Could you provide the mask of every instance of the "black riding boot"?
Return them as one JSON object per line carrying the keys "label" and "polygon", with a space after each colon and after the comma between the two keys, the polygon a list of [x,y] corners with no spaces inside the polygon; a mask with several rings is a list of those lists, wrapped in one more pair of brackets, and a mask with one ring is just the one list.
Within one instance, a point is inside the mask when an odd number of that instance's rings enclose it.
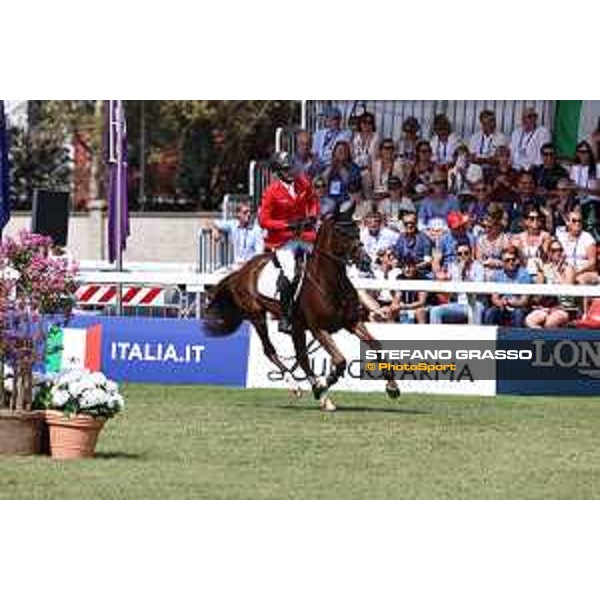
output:
{"label": "black riding boot", "polygon": [[292,322],[291,324],[293,304],[294,287],[283,273],[280,273],[277,282],[277,288],[279,292],[279,297],[281,309],[281,317],[279,321],[278,330],[281,332],[289,334],[292,332]]}

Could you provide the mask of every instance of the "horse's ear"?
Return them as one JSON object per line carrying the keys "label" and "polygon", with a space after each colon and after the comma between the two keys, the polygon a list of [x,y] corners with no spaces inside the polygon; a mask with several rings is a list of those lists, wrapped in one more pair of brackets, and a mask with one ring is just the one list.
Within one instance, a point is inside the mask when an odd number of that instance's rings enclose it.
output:
{"label": "horse's ear", "polygon": [[356,203],[351,197],[349,199],[341,203],[338,208],[337,211],[338,220],[345,221],[351,221],[354,213],[356,209]]}

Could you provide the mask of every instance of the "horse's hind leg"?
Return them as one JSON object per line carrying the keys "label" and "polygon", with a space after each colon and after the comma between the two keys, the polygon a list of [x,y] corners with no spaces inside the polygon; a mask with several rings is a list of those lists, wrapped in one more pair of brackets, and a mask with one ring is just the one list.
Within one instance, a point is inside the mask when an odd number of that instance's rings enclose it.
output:
{"label": "horse's hind leg", "polygon": [[[378,350],[382,348],[381,342],[372,336],[363,322],[359,322],[350,330],[358,336],[360,340],[367,344],[371,349]],[[390,398],[396,398],[400,396],[400,390],[397,382],[394,377],[394,372],[391,368],[387,370],[384,370],[384,376],[387,380],[386,388],[386,392]]]}
{"label": "horse's hind leg", "polygon": [[263,346],[263,350],[268,359],[272,362],[284,373],[290,372],[280,359],[272,343],[268,333],[268,328],[265,313],[261,313],[249,318],[255,328]]}

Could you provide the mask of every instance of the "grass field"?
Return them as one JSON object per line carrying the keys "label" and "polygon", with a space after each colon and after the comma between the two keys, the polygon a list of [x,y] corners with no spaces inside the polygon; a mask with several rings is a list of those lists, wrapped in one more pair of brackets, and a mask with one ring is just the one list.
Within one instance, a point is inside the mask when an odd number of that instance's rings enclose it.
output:
{"label": "grass field", "polygon": [[62,463],[45,458],[0,458],[0,498],[134,498],[138,499],[175,498],[249,499],[254,498],[515,498],[600,498],[600,401],[594,399],[535,397],[470,398],[409,396],[392,402],[383,395],[335,394],[342,409],[333,414],[322,414],[308,397],[292,405],[284,392],[214,388],[131,385],[124,388],[128,403],[126,412],[108,423],[100,439],[97,459]]}

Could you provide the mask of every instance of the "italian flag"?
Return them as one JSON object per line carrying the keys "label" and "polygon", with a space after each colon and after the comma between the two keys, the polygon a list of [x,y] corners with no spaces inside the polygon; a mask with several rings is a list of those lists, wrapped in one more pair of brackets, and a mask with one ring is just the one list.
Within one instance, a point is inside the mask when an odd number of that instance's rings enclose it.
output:
{"label": "italian flag", "polygon": [[53,325],[49,330],[47,339],[45,364],[47,372],[58,372],[68,369],[79,369],[86,368],[93,372],[101,370],[101,325],[97,325],[86,328],[63,328]]}
{"label": "italian flag", "polygon": [[558,100],[556,106],[554,125],[554,141],[559,155],[571,159],[575,153],[575,148],[578,142],[584,140],[590,141],[593,132],[597,130],[600,125],[600,100],[591,101],[585,100]]}

